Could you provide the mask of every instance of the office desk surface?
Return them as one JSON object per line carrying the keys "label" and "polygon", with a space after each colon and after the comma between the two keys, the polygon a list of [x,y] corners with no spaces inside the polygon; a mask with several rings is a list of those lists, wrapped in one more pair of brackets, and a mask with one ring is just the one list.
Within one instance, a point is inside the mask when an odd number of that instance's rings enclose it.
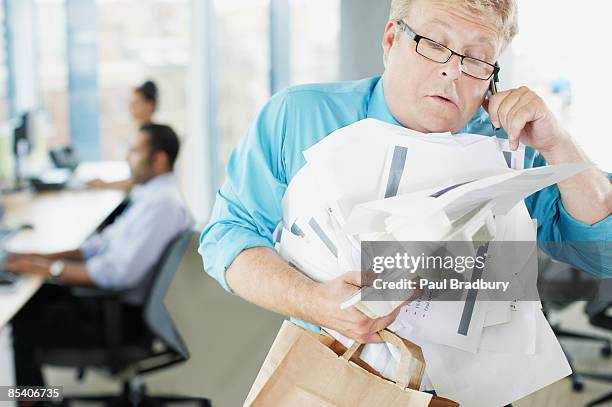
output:
{"label": "office desk surface", "polygon": [[75,249],[90,235],[119,204],[125,196],[124,192],[109,190],[84,190],[80,191],[69,191],[49,192],[37,194],[27,192],[9,195],[5,196],[5,209],[4,222],[9,228],[23,224],[31,224],[33,229],[26,229],[21,231],[6,244],[6,250],[13,252],[41,252],[45,253]]}
{"label": "office desk surface", "polygon": [[[13,252],[51,252],[75,249],[90,235],[121,202],[125,196],[124,192],[104,190],[85,190],[81,191],[64,191],[36,194],[29,192],[5,195],[5,206],[4,225],[11,227],[27,223],[34,227],[30,230],[22,230],[4,245],[7,250]],[[43,279],[36,277],[25,277],[12,292],[0,292],[0,328],[5,325],[41,286]]]}

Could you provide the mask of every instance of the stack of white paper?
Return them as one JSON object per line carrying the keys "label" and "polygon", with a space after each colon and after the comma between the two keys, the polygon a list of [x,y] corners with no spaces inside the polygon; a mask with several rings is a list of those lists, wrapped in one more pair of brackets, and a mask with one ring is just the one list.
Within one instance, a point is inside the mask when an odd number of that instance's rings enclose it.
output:
{"label": "stack of white paper", "polygon": [[[338,130],[304,152],[307,162],[290,183],[282,203],[283,219],[277,230],[278,249],[281,256],[316,281],[325,282],[347,272],[361,269],[360,241],[381,240],[426,241],[492,241],[490,250],[495,250],[495,241],[535,241],[536,229],[522,200],[530,194],[587,168],[589,164],[576,164],[523,170],[524,147],[515,152],[510,151],[506,140],[469,134],[423,134],[371,119],[366,119]],[[422,347],[426,358],[427,368],[423,388],[434,389],[441,395],[458,401],[463,405],[487,407],[509,403],[570,374],[569,366],[536,301],[429,301],[426,296],[403,307],[397,319],[389,328]],[[364,347],[361,357],[385,377],[394,378],[399,360],[399,351],[390,344],[372,344]],[[402,302],[361,302],[358,295],[348,300],[345,306],[356,306],[372,318],[385,315]],[[517,253],[515,262],[503,273],[516,274],[538,259],[535,250],[531,253]],[[349,347],[352,341],[327,328],[331,334]]]}

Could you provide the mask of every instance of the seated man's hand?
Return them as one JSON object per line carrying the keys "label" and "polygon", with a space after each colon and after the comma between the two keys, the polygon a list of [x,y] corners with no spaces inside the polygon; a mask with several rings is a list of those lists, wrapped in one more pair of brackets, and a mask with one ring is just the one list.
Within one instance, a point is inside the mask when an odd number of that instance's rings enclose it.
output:
{"label": "seated man's hand", "polygon": [[314,298],[317,308],[315,317],[318,324],[325,327],[333,329],[342,334],[361,343],[377,343],[382,342],[377,332],[384,329],[394,321],[400,311],[401,306],[397,307],[392,313],[384,317],[371,319],[353,306],[343,310],[340,307],[342,303],[359,290],[362,284],[360,272],[349,272],[333,280],[321,284],[318,288]]}
{"label": "seated man's hand", "polygon": [[9,253],[10,258],[11,257],[24,257],[33,259],[34,258],[44,260],[44,259],[49,260],[54,260],[53,254],[48,254],[31,252],[27,252],[25,253]]}
{"label": "seated man's hand", "polygon": [[88,187],[98,189],[102,189],[106,187],[107,187],[108,184],[102,180],[98,178],[97,178],[87,182]]}
{"label": "seated man's hand", "polygon": [[7,257],[4,264],[5,270],[16,274],[26,274],[39,275],[45,278],[49,276],[49,269],[51,261],[43,256],[37,255],[13,254]]}
{"label": "seated man's hand", "polygon": [[131,179],[127,179],[122,181],[106,182],[101,179],[97,178],[87,182],[87,187],[94,189],[114,190],[118,190],[129,191],[134,185],[134,181]]}

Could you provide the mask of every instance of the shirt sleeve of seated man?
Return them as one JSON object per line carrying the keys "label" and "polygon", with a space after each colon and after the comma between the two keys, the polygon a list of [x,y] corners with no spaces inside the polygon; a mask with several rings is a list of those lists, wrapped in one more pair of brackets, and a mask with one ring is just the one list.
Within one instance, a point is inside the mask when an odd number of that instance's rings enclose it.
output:
{"label": "shirt sleeve of seated man", "polygon": [[[87,238],[85,242],[79,247],[79,251],[80,251],[84,259],[88,259],[94,256],[102,250],[103,250],[106,245],[107,240],[105,237],[105,232],[96,233]],[[107,228],[112,226],[110,224]]]}
{"label": "shirt sleeve of seated man", "polygon": [[[80,249],[86,257],[86,269],[95,284],[100,288],[120,289],[133,287],[141,281],[157,262],[172,239],[190,226],[191,222],[188,211],[181,202],[171,196],[158,196],[133,205],[100,235]],[[88,249],[93,249],[94,255],[87,257]]]}

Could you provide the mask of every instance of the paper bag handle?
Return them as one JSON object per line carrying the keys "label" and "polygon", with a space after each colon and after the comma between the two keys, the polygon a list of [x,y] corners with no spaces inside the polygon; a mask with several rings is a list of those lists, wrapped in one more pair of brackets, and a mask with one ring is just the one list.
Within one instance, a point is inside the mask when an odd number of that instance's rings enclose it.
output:
{"label": "paper bag handle", "polygon": [[[400,350],[401,355],[396,378],[396,384],[403,389],[408,388],[418,391],[420,387],[424,373],[425,363],[422,351],[420,347],[413,343],[401,338],[391,331],[381,329],[378,333],[382,340],[397,346]],[[354,355],[365,344],[355,341],[352,346],[345,351],[341,358],[349,361]],[[412,360],[414,359],[415,365],[408,382],[407,380],[408,372],[410,368]]]}

